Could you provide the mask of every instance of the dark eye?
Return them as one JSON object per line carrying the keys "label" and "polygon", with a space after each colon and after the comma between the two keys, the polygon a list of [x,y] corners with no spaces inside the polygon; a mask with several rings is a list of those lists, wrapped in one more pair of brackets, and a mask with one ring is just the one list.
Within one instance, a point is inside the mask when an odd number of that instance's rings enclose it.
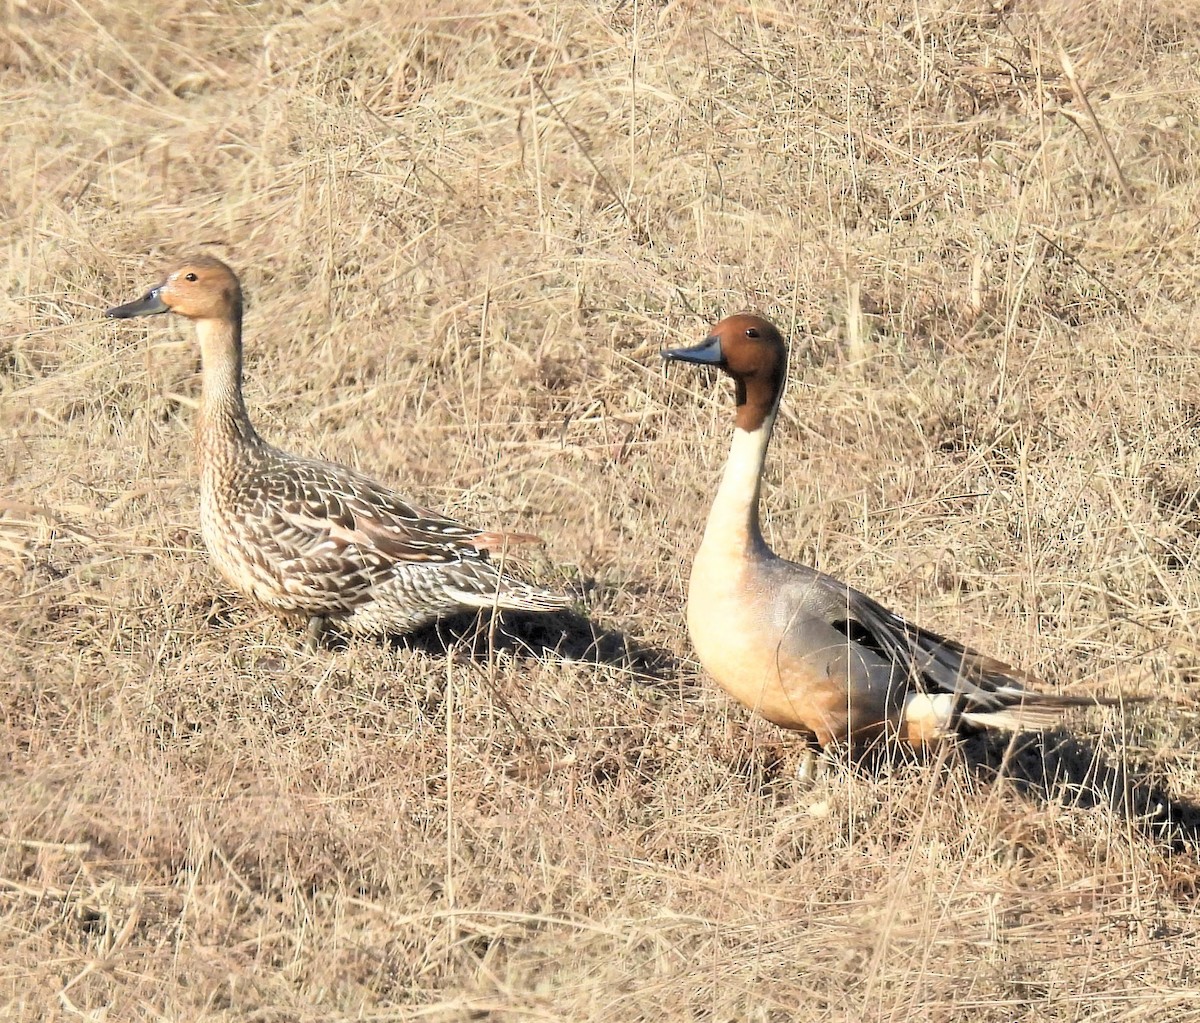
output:
{"label": "dark eye", "polygon": [[197,274],[193,272],[190,272],[185,275],[185,280],[190,282],[194,282],[198,280]]}
{"label": "dark eye", "polygon": [[760,336],[759,331],[755,328],[746,328],[745,335],[749,338],[757,338]]}

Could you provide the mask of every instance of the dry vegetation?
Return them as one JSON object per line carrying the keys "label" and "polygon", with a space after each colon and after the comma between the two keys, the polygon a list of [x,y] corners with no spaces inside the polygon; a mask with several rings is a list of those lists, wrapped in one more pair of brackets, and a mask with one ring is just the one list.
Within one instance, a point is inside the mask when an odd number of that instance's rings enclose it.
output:
{"label": "dry vegetation", "polygon": [[[1200,187],[1200,15],[1187,0],[653,3],[379,3],[9,0],[0,37],[0,428],[0,1015],[7,1020],[1171,1020],[1197,1018],[1197,741],[1200,364],[1195,349]],[[1018,751],[999,782],[1004,743],[972,743],[939,763],[830,769],[811,789],[795,782],[795,742],[730,706],[692,662],[681,615],[686,569],[727,444],[729,391],[696,373],[661,374],[657,349],[699,338],[712,318],[747,306],[777,318],[795,339],[789,392],[765,491],[775,546],[845,577],[909,616],[1038,672],[1053,689],[1154,694],[1150,706],[1086,714]],[[579,616],[509,625],[491,646],[465,627],[394,646],[364,641],[305,654],[298,630],[227,595],[201,550],[190,434],[198,367],[186,323],[105,324],[101,310],[139,294],[173,256],[206,247],[242,270],[249,293],[247,397],[263,433],[296,449],[348,461],[458,515],[547,537],[539,577],[579,593]]]}

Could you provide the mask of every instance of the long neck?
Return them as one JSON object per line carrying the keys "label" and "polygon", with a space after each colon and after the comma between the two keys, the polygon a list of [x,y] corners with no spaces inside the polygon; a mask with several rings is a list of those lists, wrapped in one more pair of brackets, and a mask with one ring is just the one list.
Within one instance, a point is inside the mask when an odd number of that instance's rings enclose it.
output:
{"label": "long neck", "polygon": [[240,309],[228,319],[202,319],[195,322],[202,360],[202,397],[198,428],[202,444],[216,443],[240,448],[260,444],[259,439],[248,417],[242,395],[242,358]]}
{"label": "long neck", "polygon": [[777,402],[752,430],[740,424],[736,425],[729,455],[705,528],[704,544],[712,543],[741,550],[766,549],[760,530],[759,507],[762,471],[777,411]]}

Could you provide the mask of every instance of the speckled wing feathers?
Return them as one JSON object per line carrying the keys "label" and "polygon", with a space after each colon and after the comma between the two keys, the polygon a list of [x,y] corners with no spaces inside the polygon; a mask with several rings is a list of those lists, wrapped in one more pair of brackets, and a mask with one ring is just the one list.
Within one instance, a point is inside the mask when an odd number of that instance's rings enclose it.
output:
{"label": "speckled wing feathers", "polygon": [[277,607],[346,619],[352,630],[369,632],[406,631],[456,610],[489,606],[550,611],[567,605],[567,599],[501,573],[490,552],[506,550],[509,544],[535,539],[526,535],[476,530],[403,499],[361,474],[331,463],[295,457],[263,445],[235,480],[229,479],[216,503],[224,506],[224,532],[238,543],[237,555],[253,585],[239,585]]}
{"label": "speckled wing feathers", "polygon": [[447,562],[478,555],[478,548],[470,541],[481,532],[404,500],[368,478],[336,465],[310,460],[290,459],[276,471],[259,474],[264,483],[270,483],[258,504],[294,527],[324,534],[328,542],[356,548],[361,552],[373,550],[387,562],[402,561]]}

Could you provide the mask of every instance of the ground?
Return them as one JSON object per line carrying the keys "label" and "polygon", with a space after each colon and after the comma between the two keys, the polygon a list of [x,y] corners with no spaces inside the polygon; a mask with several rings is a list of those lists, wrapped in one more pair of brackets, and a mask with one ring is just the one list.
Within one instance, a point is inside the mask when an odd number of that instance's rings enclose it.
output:
{"label": "ground", "polygon": [[[1009,1020],[1172,1021],[1200,1017],[1196,943],[1200,537],[1197,322],[1200,203],[1200,12],[1184,0],[607,2],[287,3],[14,0],[0,16],[0,431],[0,1004],[5,1020]],[[688,567],[729,441],[730,385],[686,366],[664,374],[658,350],[699,340],[719,316],[747,308],[774,318],[792,341],[789,386],[764,485],[765,531],[779,552],[836,573],[908,617],[1033,672],[1048,691],[1150,697],[1147,703],[1082,712],[1043,738],[975,740],[917,761],[851,766],[833,759],[811,786],[797,779],[801,743],[731,705],[695,664],[682,619]],[[460,519],[545,537],[526,571],[577,598],[570,615],[453,625],[402,644],[358,639],[306,651],[302,628],[236,598],[212,571],[200,542],[192,438],[200,366],[186,321],[105,322],[102,310],[142,294],[175,258],[200,250],[234,264],[247,290],[246,397],[262,434],[293,450],[343,460]]]}

